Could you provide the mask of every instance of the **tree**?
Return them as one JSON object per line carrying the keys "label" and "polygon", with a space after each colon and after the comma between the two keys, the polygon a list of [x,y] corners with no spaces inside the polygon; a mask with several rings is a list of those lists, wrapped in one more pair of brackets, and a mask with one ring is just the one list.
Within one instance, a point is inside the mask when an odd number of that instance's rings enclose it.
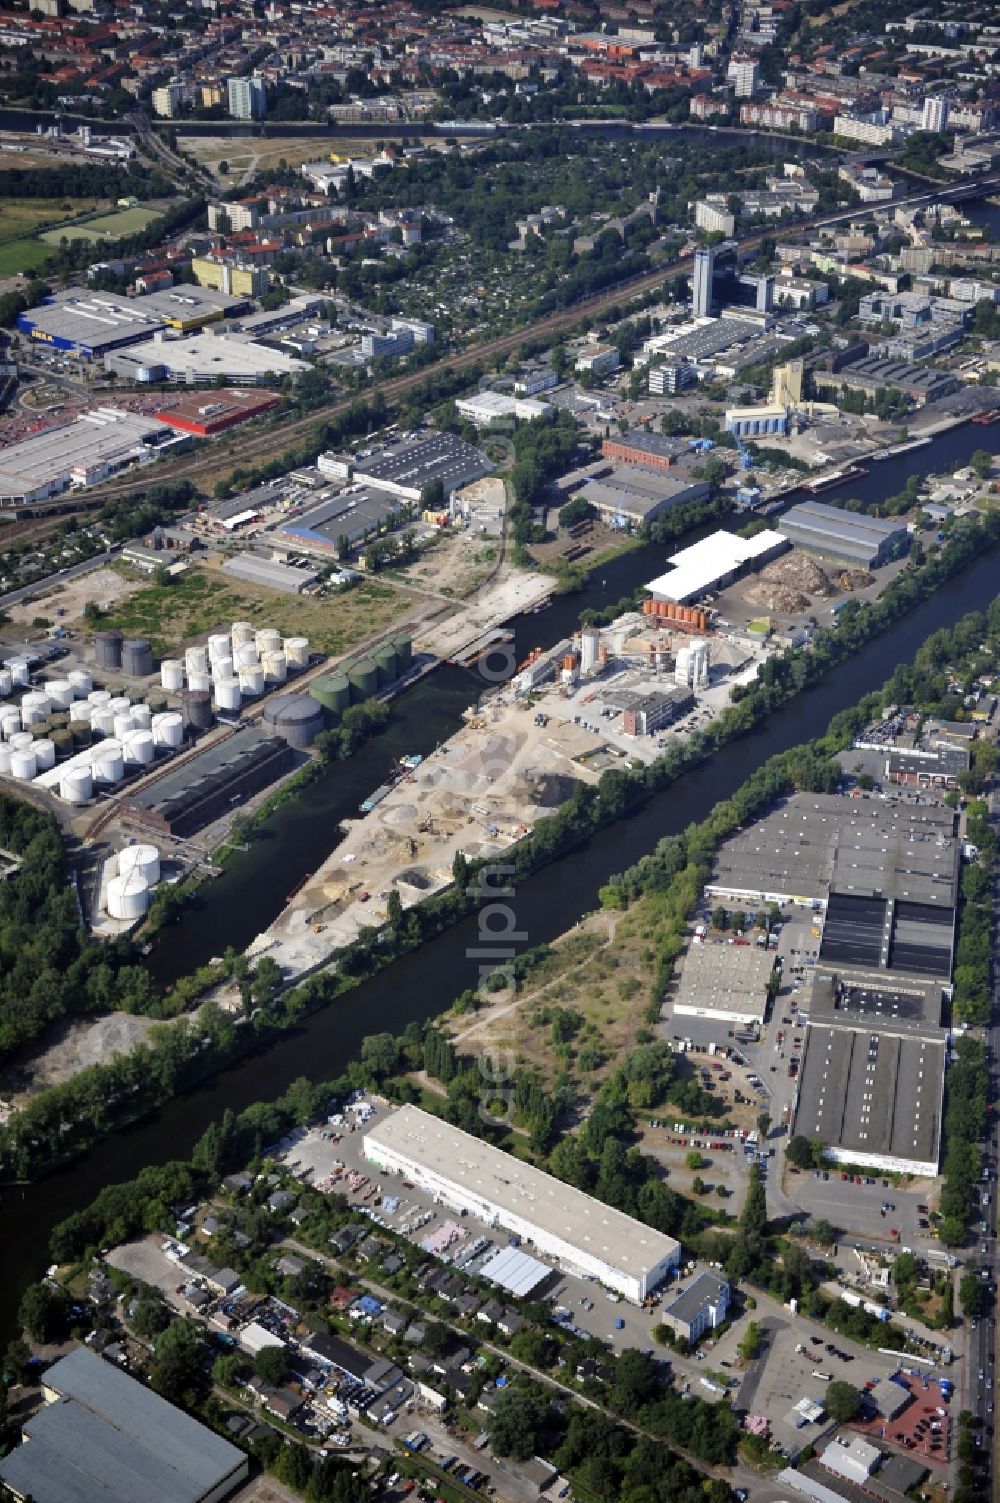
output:
{"label": "tree", "polygon": [[29,1287],[22,1298],[18,1313],[20,1324],[34,1341],[43,1344],[59,1341],[68,1333],[71,1302],[67,1292],[43,1282]]}
{"label": "tree", "polygon": [[976,1319],[981,1315],[986,1304],[986,1298],[982,1279],[974,1269],[962,1275],[959,1285],[959,1296],[963,1312],[966,1318],[970,1320]]}
{"label": "tree", "polygon": [[762,1112],[757,1114],[757,1128],[761,1141],[765,1140],[768,1136],[771,1124],[771,1118],[769,1114]]}
{"label": "tree", "polygon": [[976,449],[969,458],[969,465],[980,479],[987,479],[992,472],[993,457],[990,452],[984,449]]}
{"label": "tree", "polygon": [[289,1359],[287,1350],[284,1346],[266,1345],[254,1357],[254,1368],[256,1375],[268,1384],[279,1387],[285,1382],[289,1372]]}
{"label": "tree", "polygon": [[150,1296],[141,1298],[137,1303],[130,1317],[131,1326],[137,1335],[151,1339],[167,1328],[170,1321],[170,1314],[163,1302],[158,1298]]}
{"label": "tree", "polygon": [[151,1381],[153,1388],[168,1401],[178,1404],[186,1402],[201,1377],[202,1344],[198,1328],[192,1323],[185,1320],[175,1320],[158,1338],[155,1345],[155,1367]]}
{"label": "tree", "polygon": [[393,1073],[399,1064],[399,1052],[397,1042],[394,1036],[387,1032],[366,1036],[361,1042],[361,1059],[363,1064],[377,1079],[381,1079]]}
{"label": "tree", "polygon": [[738,1345],[738,1352],[742,1360],[747,1363],[753,1360],[759,1353],[762,1341],[762,1333],[760,1325],[756,1322],[750,1321],[743,1336]]}
{"label": "tree", "polygon": [[786,1161],[795,1168],[803,1170],[813,1169],[814,1165],[813,1147],[809,1139],[800,1134],[796,1134],[789,1141],[785,1150]]}
{"label": "tree", "polygon": [[831,1418],[841,1423],[851,1420],[858,1412],[861,1402],[861,1395],[858,1389],[844,1380],[834,1380],[826,1388],[824,1398],[824,1406]]}
{"label": "tree", "polygon": [[509,1386],[500,1392],[487,1421],[487,1428],[494,1450],[498,1455],[510,1457],[516,1461],[524,1461],[534,1455],[537,1449],[537,1440],[546,1416],[547,1404],[534,1389],[524,1386]]}

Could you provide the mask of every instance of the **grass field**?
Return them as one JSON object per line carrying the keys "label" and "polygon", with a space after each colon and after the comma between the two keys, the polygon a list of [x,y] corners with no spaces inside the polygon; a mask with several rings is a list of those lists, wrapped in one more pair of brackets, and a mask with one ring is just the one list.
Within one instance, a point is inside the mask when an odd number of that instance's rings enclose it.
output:
{"label": "grass field", "polygon": [[366,580],[346,593],[323,599],[290,596],[241,582],[236,587],[217,569],[210,566],[194,569],[169,586],[143,588],[117,604],[100,624],[149,638],[157,655],[171,655],[192,638],[244,618],[255,625],[273,627],[285,635],[306,635],[313,647],[330,655],[343,654],[375,632],[386,629],[413,604],[391,584]]}
{"label": "grass field", "polygon": [[106,201],[96,198],[86,198],[58,200],[47,198],[4,199],[0,204],[0,275],[12,275],[39,267],[51,253],[51,248],[33,237],[47,226],[72,220],[76,217],[92,213]]}
{"label": "grass field", "polygon": [[39,238],[48,244],[58,246],[64,236],[71,240],[85,240],[95,243],[99,240],[113,240],[141,232],[162,215],[158,208],[139,206],[123,209],[43,232]]}
{"label": "grass field", "polygon": [[39,268],[52,254],[52,247],[34,239],[20,239],[0,243],[0,277],[13,276]]}
{"label": "grass field", "polygon": [[[178,137],[179,148],[191,154],[224,182],[238,183],[243,176],[259,170],[276,169],[283,162],[290,167],[296,167],[307,161],[327,160],[332,148],[344,155],[369,155],[373,148],[372,140],[352,140],[319,136],[311,139],[270,137],[264,138],[240,138],[187,136]],[[219,174],[219,164],[224,161],[229,165],[227,175]]]}

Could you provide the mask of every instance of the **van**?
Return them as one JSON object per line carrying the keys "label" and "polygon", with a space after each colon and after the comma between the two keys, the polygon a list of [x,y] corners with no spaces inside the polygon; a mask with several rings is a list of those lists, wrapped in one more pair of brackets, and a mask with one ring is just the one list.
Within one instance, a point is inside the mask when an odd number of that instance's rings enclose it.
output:
{"label": "van", "polygon": [[827,1382],[832,1381],[832,1375],[815,1369],[811,1374],[812,1378],[820,1381]]}

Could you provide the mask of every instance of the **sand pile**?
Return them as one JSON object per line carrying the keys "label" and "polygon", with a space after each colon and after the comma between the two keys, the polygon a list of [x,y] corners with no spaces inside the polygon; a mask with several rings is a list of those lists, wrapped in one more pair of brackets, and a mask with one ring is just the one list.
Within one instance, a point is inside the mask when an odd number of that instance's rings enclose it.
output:
{"label": "sand pile", "polygon": [[760,579],[776,585],[782,585],[805,595],[829,598],[837,594],[838,590],[824,570],[811,558],[796,549],[768,564],[761,570]]}

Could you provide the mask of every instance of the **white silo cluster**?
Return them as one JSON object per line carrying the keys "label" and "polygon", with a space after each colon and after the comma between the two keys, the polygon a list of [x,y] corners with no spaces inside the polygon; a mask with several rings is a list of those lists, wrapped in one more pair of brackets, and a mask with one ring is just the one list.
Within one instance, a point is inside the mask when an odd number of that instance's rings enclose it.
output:
{"label": "white silo cluster", "polygon": [[275,628],[255,629],[249,622],[234,622],[228,632],[210,633],[206,645],[187,648],[184,659],[166,659],[161,664],[161,686],[169,693],[180,693],[183,689],[212,694],[216,709],[223,712],[236,712],[244,699],[261,696],[266,687],[284,683],[290,671],[299,671],[309,665],[309,641],[301,636],[283,639]]}
{"label": "white silo cluster", "polygon": [[709,682],[709,645],[706,639],[693,638],[688,645],[682,646],[677,652],[675,668],[675,681],[677,685],[695,690],[706,688]]}
{"label": "white silo cluster", "polygon": [[152,890],[160,880],[160,856],[156,847],[148,844],[136,844],[125,848],[105,868],[109,877],[105,891],[106,905],[109,916],[118,921],[132,922],[142,917],[149,908]]}

